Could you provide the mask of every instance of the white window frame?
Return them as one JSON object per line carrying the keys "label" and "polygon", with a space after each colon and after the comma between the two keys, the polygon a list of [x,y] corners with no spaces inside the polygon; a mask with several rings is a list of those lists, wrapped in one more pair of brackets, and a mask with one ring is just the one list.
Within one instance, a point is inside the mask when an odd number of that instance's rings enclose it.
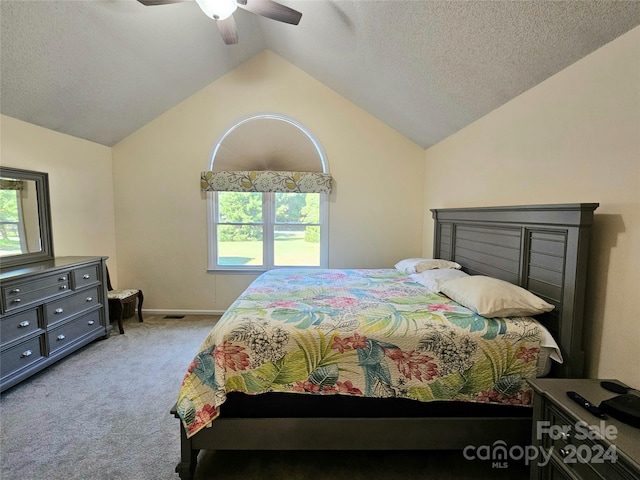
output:
{"label": "white window frame", "polygon": [[275,193],[271,192],[262,194],[263,214],[262,218],[263,232],[263,265],[244,265],[234,266],[218,264],[217,239],[218,213],[218,197],[217,192],[206,192],[207,198],[208,250],[208,271],[216,272],[251,273],[260,273],[272,269],[299,267],[304,268],[328,268],[328,194],[320,193],[319,210],[320,242],[320,265],[313,265],[305,266],[301,265],[289,266],[274,265],[274,251],[275,199]]}

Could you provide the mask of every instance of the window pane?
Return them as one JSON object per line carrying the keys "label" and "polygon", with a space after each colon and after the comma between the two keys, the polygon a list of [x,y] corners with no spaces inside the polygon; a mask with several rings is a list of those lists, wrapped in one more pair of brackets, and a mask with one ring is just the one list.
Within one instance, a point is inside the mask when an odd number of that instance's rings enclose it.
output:
{"label": "window pane", "polygon": [[275,200],[275,216],[273,250],[274,264],[278,266],[320,266],[320,228],[318,224],[320,220],[320,193],[276,193]]}
{"label": "window pane", "polygon": [[216,217],[212,217],[216,245],[212,249],[216,254],[215,258],[210,258],[210,269],[256,268],[260,269],[277,267],[298,266],[319,267],[326,247],[321,244],[321,233],[324,226],[320,224],[322,196],[316,193],[242,192],[219,192],[208,196],[209,201],[215,201]]}
{"label": "window pane", "polygon": [[262,223],[262,194],[259,192],[218,192],[218,221],[230,223]]}
{"label": "window pane", "polygon": [[260,225],[218,225],[217,229],[218,247],[218,265],[226,266],[257,265],[263,265],[263,227]]}
{"label": "window pane", "polygon": [[319,194],[315,193],[276,193],[275,202],[275,223],[304,223],[319,224]]}
{"label": "window pane", "polygon": [[311,193],[275,193],[274,251],[274,265],[279,266],[320,266],[319,205],[319,194]]}
{"label": "window pane", "polygon": [[[286,231],[276,231],[274,243],[274,264],[278,266],[320,266],[320,253],[319,230],[319,226],[287,225],[290,229]],[[276,225],[276,230],[281,226]]]}

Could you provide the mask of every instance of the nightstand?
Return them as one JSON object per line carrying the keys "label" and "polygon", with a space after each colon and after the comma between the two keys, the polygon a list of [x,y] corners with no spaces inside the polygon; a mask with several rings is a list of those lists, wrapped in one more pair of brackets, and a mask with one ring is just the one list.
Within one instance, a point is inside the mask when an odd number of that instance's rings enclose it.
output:
{"label": "nightstand", "polygon": [[631,426],[607,416],[604,420],[593,415],[574,402],[566,395],[566,391],[575,391],[595,405],[599,405],[601,401],[617,395],[600,387],[600,380],[590,379],[545,379],[529,380],[534,392],[533,407],[532,445],[551,453],[548,461],[541,455],[531,463],[531,480],[545,479],[636,480],[640,478],[640,429]]}

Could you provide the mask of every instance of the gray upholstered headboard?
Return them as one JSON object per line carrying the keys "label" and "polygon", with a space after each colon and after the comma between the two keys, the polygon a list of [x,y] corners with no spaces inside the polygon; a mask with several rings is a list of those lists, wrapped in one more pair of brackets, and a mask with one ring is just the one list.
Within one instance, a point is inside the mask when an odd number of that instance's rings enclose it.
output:
{"label": "gray upholstered headboard", "polygon": [[584,373],[584,353],[582,347],[582,335],[585,287],[590,233],[594,211],[600,205],[596,203],[440,209],[431,209],[435,221],[434,232],[434,257],[457,261],[467,273],[486,275],[502,279],[521,286],[531,291],[557,307],[550,313],[537,317],[551,332],[561,347],[564,359],[563,365],[554,365],[552,376],[580,378]]}

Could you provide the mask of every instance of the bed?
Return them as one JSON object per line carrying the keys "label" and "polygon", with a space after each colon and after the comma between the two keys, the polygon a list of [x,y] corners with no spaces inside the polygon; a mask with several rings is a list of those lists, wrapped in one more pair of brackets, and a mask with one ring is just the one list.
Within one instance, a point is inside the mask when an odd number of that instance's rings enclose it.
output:
{"label": "bed", "polygon": [[526,288],[548,308],[541,308],[535,320],[518,312],[483,316],[450,297],[425,288],[406,272],[395,269],[344,270],[292,269],[271,271],[259,277],[232,305],[206,339],[187,372],[173,413],[180,419],[182,458],[175,471],[185,480],[193,477],[199,450],[302,450],[461,449],[468,445],[489,445],[499,439],[511,445],[529,443],[531,428],[531,392],[526,380],[539,374],[541,348],[546,333],[555,339],[563,363],[554,363],[550,375],[561,377],[583,376],[582,323],[589,237],[596,203],[432,210],[435,225],[433,258],[453,263],[468,275],[462,282],[489,278]]}

